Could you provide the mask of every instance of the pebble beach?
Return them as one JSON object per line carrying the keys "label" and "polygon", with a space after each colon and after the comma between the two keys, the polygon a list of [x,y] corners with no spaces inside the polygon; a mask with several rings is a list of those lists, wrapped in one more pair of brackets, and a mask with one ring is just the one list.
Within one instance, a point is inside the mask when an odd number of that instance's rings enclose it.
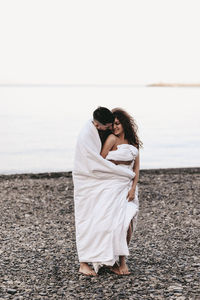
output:
{"label": "pebble beach", "polygon": [[73,186],[71,172],[59,173],[0,175],[0,300],[7,299],[21,300],[82,299],[110,299],[114,300],[121,299],[129,300],[158,299],[200,300],[200,262],[199,258],[200,240],[199,235],[200,223],[199,219],[200,207],[199,203],[200,195],[200,168],[179,168],[175,169],[140,170],[139,192],[140,209],[137,226],[130,245],[130,254],[127,258],[127,263],[131,272],[130,276],[119,276],[104,268],[100,269],[98,277],[88,277],[78,273],[79,266],[75,241]]}

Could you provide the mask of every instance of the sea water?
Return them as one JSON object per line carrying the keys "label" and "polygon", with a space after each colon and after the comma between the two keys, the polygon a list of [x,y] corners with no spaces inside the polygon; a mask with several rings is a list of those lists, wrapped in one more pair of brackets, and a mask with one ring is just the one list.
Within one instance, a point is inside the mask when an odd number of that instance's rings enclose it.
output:
{"label": "sea water", "polygon": [[7,87],[0,87],[0,173],[5,174],[39,172],[70,171],[73,167],[74,150],[78,134],[85,122],[92,117],[92,112],[99,106],[105,106],[110,109],[120,107],[126,110],[134,117],[139,129],[138,133],[143,143],[143,147],[140,151],[140,169],[161,168],[192,167],[200,167],[199,155],[200,151],[200,141],[199,137],[200,119],[199,115],[200,109],[200,88],[184,88],[117,86],[43,86],[33,87],[29,86],[13,87]]}

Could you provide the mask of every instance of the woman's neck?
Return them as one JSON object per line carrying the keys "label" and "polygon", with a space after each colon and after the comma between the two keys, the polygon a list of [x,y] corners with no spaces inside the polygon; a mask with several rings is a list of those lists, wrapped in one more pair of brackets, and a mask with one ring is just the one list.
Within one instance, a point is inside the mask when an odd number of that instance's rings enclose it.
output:
{"label": "woman's neck", "polygon": [[118,137],[121,142],[125,141],[124,134],[125,133],[120,133],[122,134],[118,135]]}

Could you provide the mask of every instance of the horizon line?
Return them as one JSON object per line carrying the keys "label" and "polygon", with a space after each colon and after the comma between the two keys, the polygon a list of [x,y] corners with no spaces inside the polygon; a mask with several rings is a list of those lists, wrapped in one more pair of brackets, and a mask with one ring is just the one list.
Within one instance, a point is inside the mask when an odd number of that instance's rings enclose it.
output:
{"label": "horizon line", "polygon": [[161,83],[141,84],[66,84],[46,83],[39,83],[41,84],[35,83],[9,83],[1,84],[0,82],[0,87],[67,87],[72,88],[76,87],[80,88],[84,88],[92,87],[97,88],[106,87],[110,88],[119,87],[123,88],[142,87],[200,87],[200,83],[165,83],[159,82]]}
{"label": "horizon line", "polygon": [[64,84],[46,83],[37,84],[31,83],[12,83],[8,84],[0,84],[0,87],[142,87],[147,86],[144,84]]}

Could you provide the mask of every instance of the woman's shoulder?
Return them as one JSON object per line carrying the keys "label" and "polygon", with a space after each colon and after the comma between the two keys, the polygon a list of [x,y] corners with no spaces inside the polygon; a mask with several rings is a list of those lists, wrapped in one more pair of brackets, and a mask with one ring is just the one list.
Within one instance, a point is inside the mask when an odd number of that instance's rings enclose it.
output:
{"label": "woman's shoulder", "polygon": [[108,152],[112,149],[116,142],[116,136],[114,134],[110,134],[105,141],[105,143],[103,145],[102,149],[101,154],[103,157],[104,159],[107,156]]}
{"label": "woman's shoulder", "polygon": [[117,141],[117,137],[113,134],[111,133],[107,138],[105,141],[104,146],[110,149],[112,149],[115,144],[116,146]]}
{"label": "woman's shoulder", "polygon": [[112,133],[107,137],[106,142],[116,142],[117,141],[117,137],[113,134]]}

